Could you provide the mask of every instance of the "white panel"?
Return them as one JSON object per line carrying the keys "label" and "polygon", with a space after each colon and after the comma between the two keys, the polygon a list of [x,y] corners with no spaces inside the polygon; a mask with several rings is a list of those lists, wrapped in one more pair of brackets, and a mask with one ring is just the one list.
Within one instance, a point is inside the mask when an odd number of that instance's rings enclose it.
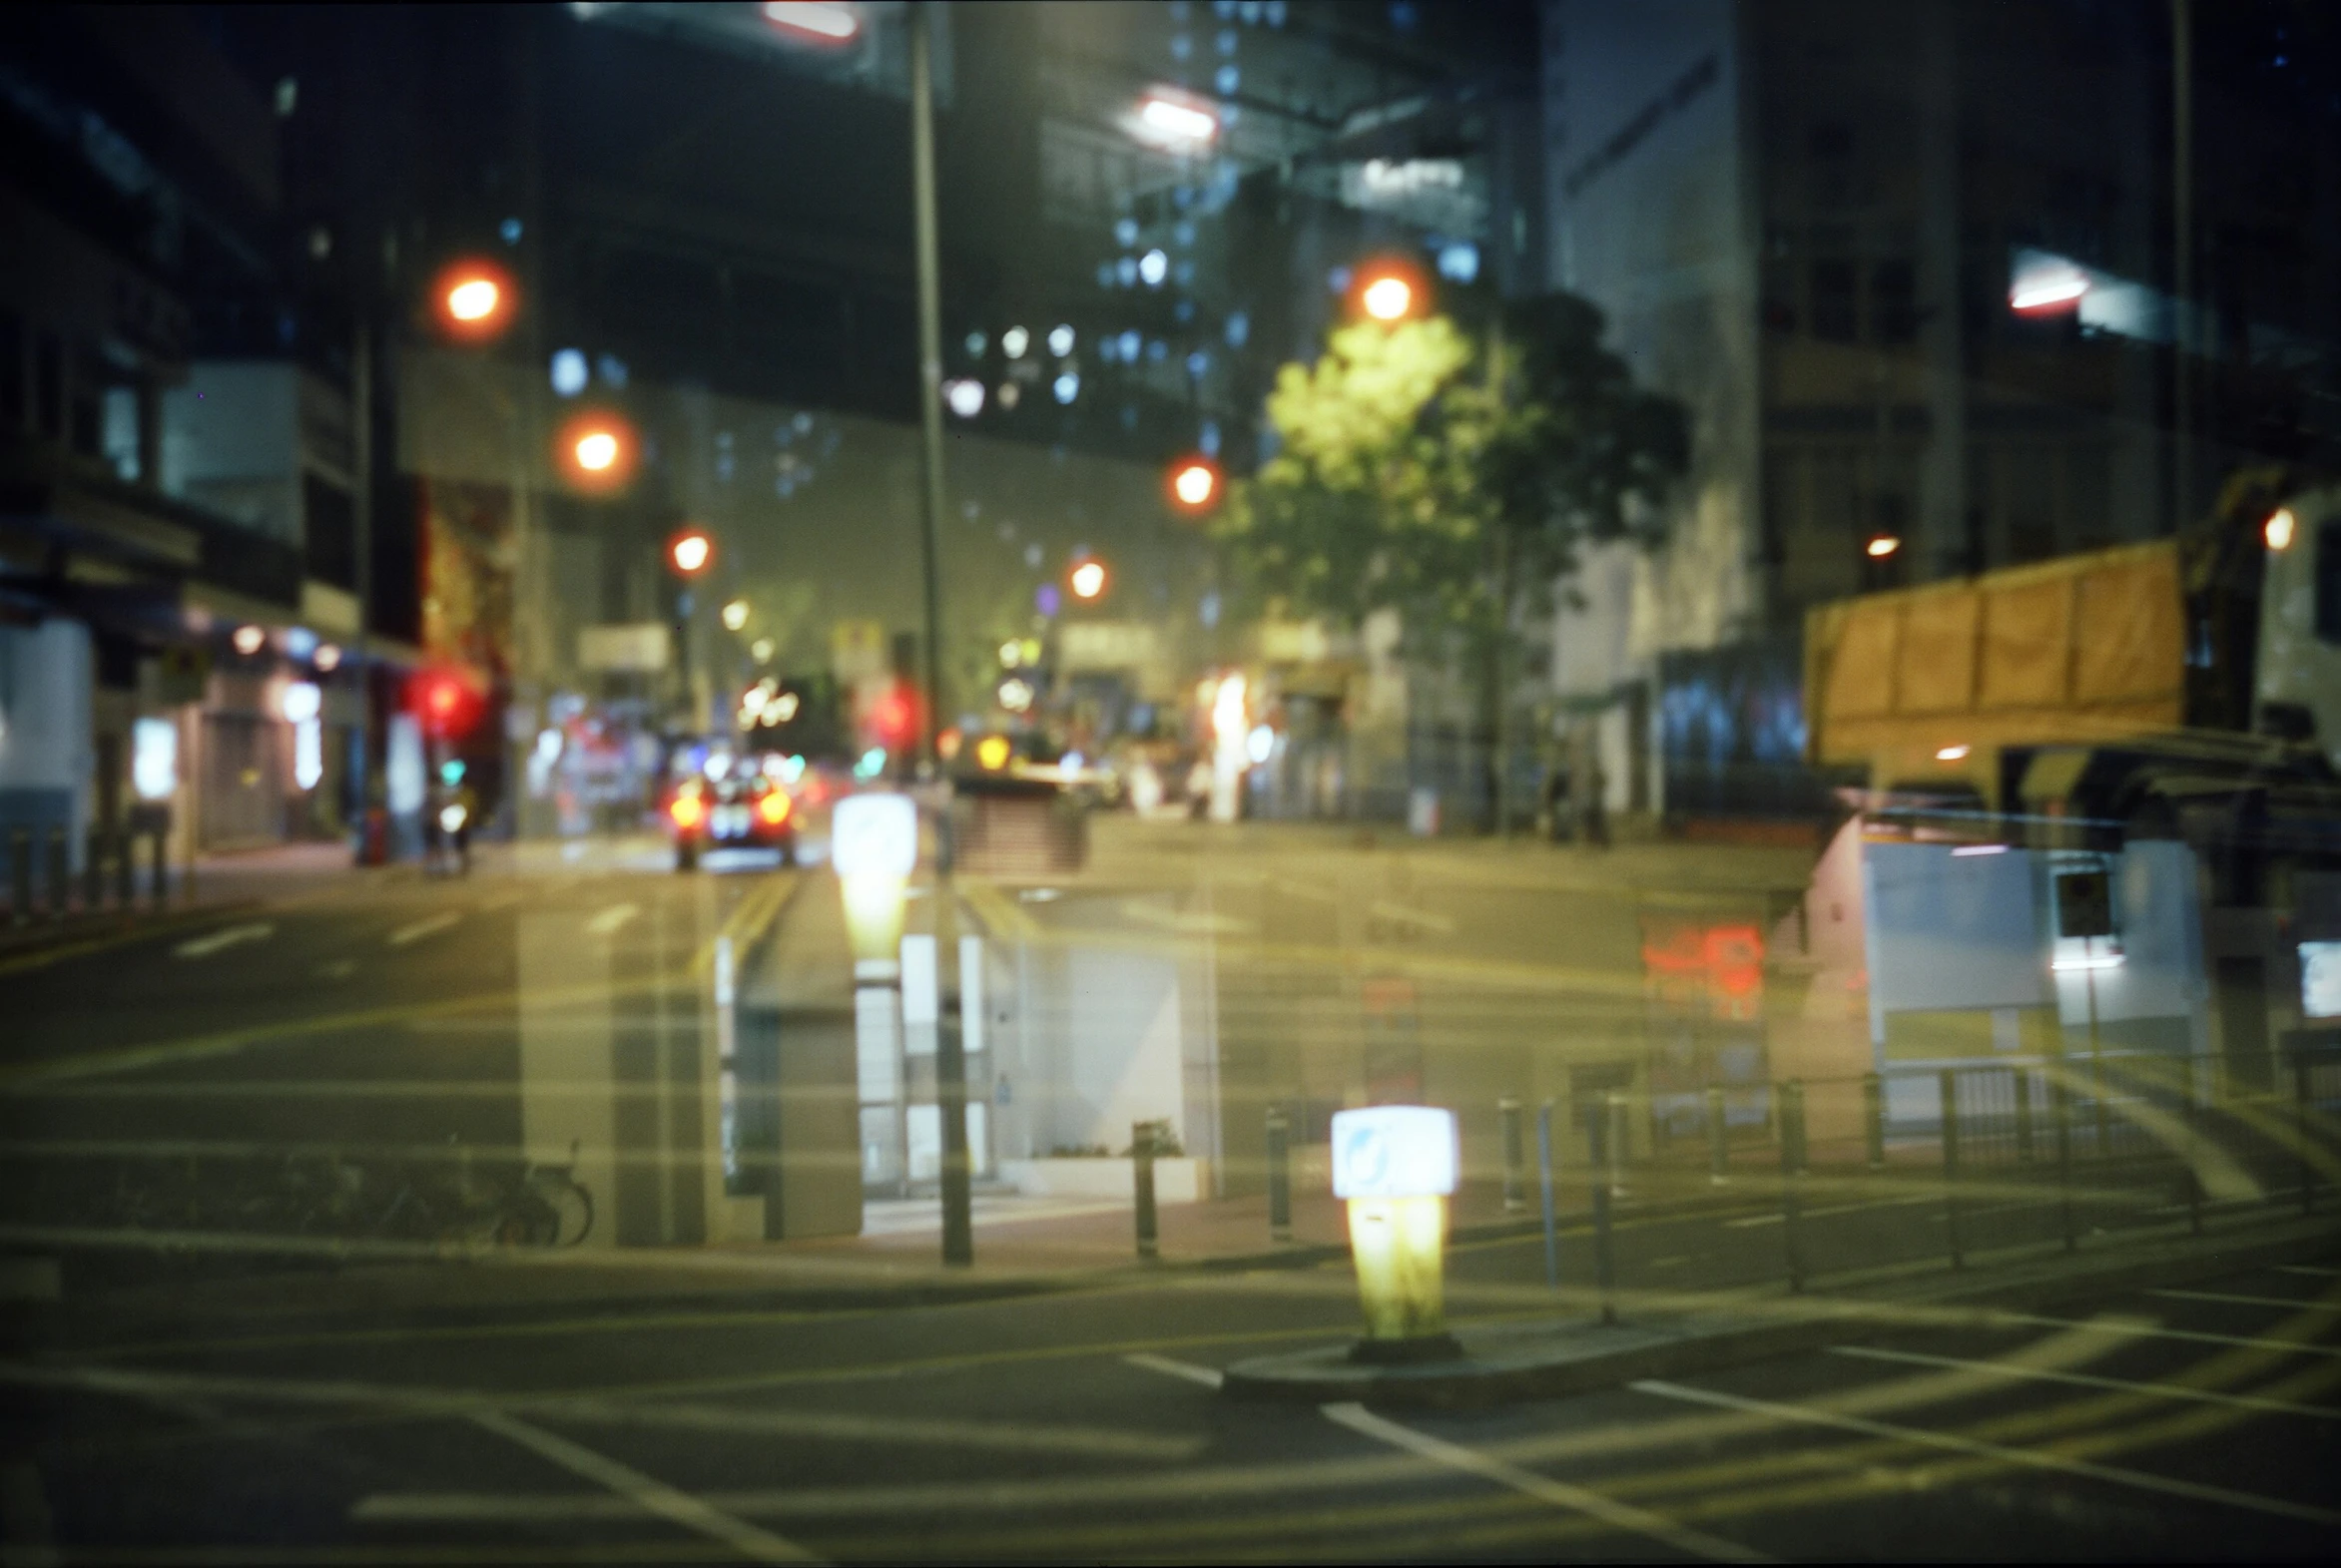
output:
{"label": "white panel", "polygon": [[860,1098],[865,1104],[891,1103],[897,1095],[900,1078],[900,1056],[895,993],[887,987],[864,987],[855,992],[857,1074]]}
{"label": "white panel", "polygon": [[936,937],[929,935],[914,934],[902,936],[900,950],[901,1019],[906,1028],[935,1025],[939,1019],[938,955]]}

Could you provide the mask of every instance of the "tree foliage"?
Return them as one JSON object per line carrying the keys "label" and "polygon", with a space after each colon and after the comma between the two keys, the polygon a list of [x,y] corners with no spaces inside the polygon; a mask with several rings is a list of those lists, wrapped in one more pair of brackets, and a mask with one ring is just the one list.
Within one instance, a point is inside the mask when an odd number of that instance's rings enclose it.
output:
{"label": "tree foliage", "polygon": [[1585,542],[1623,538],[1655,544],[1662,496],[1688,464],[1687,421],[1679,403],[1636,387],[1626,363],[1600,344],[1601,314],[1581,298],[1558,294],[1509,306],[1497,331],[1471,336],[1447,317],[1338,326],[1314,365],[1286,365],[1267,404],[1281,446],[1251,481],[1236,488],[1220,530],[1250,591],[1287,612],[1354,622],[1375,608],[1398,607],[1417,636],[1446,628],[1480,643],[1505,637],[1515,609],[1533,605],[1574,567]]}

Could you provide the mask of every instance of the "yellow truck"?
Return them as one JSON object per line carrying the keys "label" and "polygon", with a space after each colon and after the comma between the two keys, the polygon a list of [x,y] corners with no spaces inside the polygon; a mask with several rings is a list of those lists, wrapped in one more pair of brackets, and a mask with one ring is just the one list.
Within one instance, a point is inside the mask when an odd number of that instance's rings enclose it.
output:
{"label": "yellow truck", "polygon": [[1828,775],[1859,777],[1872,791],[2002,816],[2077,818],[2117,835],[2219,840],[2246,824],[2253,836],[2325,853],[2341,820],[2341,486],[2276,495],[2265,482],[2233,484],[2213,521],[2186,534],[1818,606],[1806,618],[1805,685],[1808,761]]}

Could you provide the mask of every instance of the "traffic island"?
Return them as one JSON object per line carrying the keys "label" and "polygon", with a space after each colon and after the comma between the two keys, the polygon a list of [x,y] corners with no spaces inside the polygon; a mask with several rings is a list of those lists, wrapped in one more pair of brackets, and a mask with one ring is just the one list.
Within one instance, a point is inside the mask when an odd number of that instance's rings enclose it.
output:
{"label": "traffic island", "polygon": [[1462,1409],[1573,1395],[1646,1378],[1682,1378],[1919,1326],[1991,1327],[2031,1321],[2001,1314],[2035,1312],[2125,1292],[2177,1287],[2229,1274],[2334,1257],[2341,1235],[2328,1219],[2317,1218],[2211,1235],[2123,1245],[2074,1256],[2029,1248],[1978,1257],[1969,1271],[1909,1276],[1896,1271],[1826,1282],[1813,1295],[1749,1297],[1733,1307],[1711,1311],[1650,1309],[1613,1324],[1582,1318],[1453,1326],[1457,1353],[1406,1360],[1362,1358],[1355,1342],[1252,1358],[1224,1369],[1222,1394],[1245,1401]]}

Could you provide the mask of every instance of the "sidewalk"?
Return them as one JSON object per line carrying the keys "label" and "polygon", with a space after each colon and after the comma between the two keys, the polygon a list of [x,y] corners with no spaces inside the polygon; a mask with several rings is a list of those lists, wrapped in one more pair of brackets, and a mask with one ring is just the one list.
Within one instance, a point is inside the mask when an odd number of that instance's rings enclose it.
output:
{"label": "sidewalk", "polygon": [[118,884],[106,876],[97,906],[86,903],[86,879],[71,878],[67,908],[61,916],[50,911],[45,884],[37,888],[32,911],[19,921],[13,908],[0,917],[0,973],[10,960],[45,959],[139,934],[163,930],[272,899],[307,892],[342,877],[414,874],[412,866],[362,870],[353,866],[347,844],[335,840],[294,843],[200,857],[192,869],[182,864],[168,867],[167,897],[159,903],[153,895],[150,866],[140,864],[129,903],[117,902]]}

